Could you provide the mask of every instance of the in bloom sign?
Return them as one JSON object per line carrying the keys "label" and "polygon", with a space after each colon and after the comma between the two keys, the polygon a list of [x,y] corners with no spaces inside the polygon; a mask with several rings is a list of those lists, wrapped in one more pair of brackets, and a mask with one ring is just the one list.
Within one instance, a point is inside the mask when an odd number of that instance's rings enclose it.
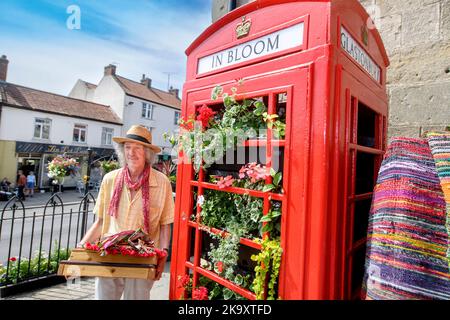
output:
{"label": "in bloom sign", "polygon": [[198,74],[201,74],[217,70],[243,62],[299,46],[303,44],[304,30],[304,22],[292,26],[253,40],[213,54],[207,56],[199,59],[198,66]]}

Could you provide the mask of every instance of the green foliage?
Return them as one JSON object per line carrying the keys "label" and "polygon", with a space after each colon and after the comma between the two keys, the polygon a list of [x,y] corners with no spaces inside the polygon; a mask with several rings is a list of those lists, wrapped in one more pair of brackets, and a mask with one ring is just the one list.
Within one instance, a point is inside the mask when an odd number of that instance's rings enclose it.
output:
{"label": "green foliage", "polygon": [[[68,259],[70,255],[70,250],[63,248],[59,250],[53,250],[49,258],[45,252],[37,253],[33,256],[31,260],[24,258],[20,258],[20,265],[17,257],[15,261],[9,261],[8,275],[6,275],[7,265],[5,266],[0,265],[0,285],[15,284],[29,278],[51,274],[53,274],[57,272],[59,261]],[[57,241],[54,246],[57,248]]]}
{"label": "green foliage", "polygon": [[272,209],[265,216],[261,217],[260,222],[262,224],[266,224],[262,227],[261,234],[267,233],[266,232],[270,233],[272,238],[274,238],[281,234],[281,203],[273,201],[272,204]]}
{"label": "green foliage", "polygon": [[239,253],[240,234],[236,233],[240,231],[236,229],[231,231],[232,232],[229,236],[223,237],[211,234],[212,237],[218,239],[219,243],[217,247],[211,244],[211,247],[208,255],[213,265],[217,265],[217,263],[223,263],[223,269],[221,273],[218,269],[214,270],[221,275],[226,279],[233,280],[235,276],[235,272],[234,267],[237,265]]}
{"label": "green foliage", "polygon": [[206,277],[200,276],[199,279],[199,285],[207,288],[209,293],[209,297],[208,295],[209,300],[247,300],[247,299],[227,288],[222,286],[214,281]]}
{"label": "green foliage", "polygon": [[113,160],[106,160],[100,162],[100,165],[104,174],[106,174],[110,172],[119,168],[120,166],[118,162]]}
{"label": "green foliage", "polygon": [[267,300],[273,300],[277,299],[276,294],[276,286],[278,279],[281,262],[282,250],[279,239],[271,240],[268,237],[261,242],[262,248],[258,255],[252,255],[251,259],[259,264],[255,268],[255,278],[253,282],[253,288],[258,300],[264,299],[265,291],[265,285],[268,274],[269,274]]}
{"label": "green foliage", "polygon": [[254,198],[248,195],[242,195],[212,190],[205,190],[204,198],[204,202],[202,206],[201,216],[202,224],[211,227],[225,230],[229,232],[233,230],[243,236],[250,236],[259,229],[262,215],[263,200],[259,198]]}
{"label": "green foliage", "polygon": [[165,140],[170,142],[173,147],[178,146],[178,151],[183,151],[185,156],[192,161],[195,170],[198,172],[202,164],[205,169],[223,157],[225,150],[233,150],[245,140],[249,138],[257,138],[259,129],[273,128],[274,138],[281,139],[285,136],[285,125],[278,115],[271,115],[267,113],[267,108],[261,98],[237,100],[236,96],[237,88],[231,88],[232,94],[224,93],[223,88],[217,85],[213,90],[211,96],[212,100],[222,99],[223,108],[217,112],[211,121],[207,130],[196,123],[196,116],[192,115],[187,119],[180,119],[179,123],[180,127],[184,129],[179,136],[165,132],[163,136]]}

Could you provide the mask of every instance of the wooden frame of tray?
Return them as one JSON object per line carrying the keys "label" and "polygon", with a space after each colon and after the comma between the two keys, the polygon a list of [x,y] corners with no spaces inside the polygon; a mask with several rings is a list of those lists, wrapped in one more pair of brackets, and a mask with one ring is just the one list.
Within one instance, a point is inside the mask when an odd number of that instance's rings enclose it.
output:
{"label": "wooden frame of tray", "polygon": [[157,256],[145,258],[146,257],[139,257],[119,255],[112,255],[100,256],[98,252],[84,249],[72,249],[69,260],[64,260],[60,262],[57,274],[67,278],[72,277],[74,278],[83,276],[92,277],[132,278],[154,280],[157,261]]}

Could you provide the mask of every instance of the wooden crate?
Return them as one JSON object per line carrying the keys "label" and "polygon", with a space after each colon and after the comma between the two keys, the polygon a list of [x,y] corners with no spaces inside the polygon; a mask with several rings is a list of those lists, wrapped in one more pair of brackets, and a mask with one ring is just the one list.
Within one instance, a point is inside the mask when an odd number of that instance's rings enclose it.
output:
{"label": "wooden crate", "polygon": [[155,270],[157,262],[157,256],[148,258],[128,256],[118,255],[99,256],[98,252],[82,249],[73,249],[68,260],[60,261],[58,270],[58,274],[67,277],[79,277],[83,276],[92,277],[102,277],[125,278],[144,279],[153,280],[155,276]]}

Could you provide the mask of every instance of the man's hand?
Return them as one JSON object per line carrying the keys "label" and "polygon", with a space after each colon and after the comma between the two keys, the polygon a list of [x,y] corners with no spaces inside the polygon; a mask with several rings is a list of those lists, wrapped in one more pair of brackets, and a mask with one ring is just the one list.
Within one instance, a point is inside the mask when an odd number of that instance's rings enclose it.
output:
{"label": "man's hand", "polygon": [[164,270],[166,261],[168,256],[166,254],[166,256],[158,258],[157,267],[156,266],[155,276],[155,280],[160,280],[161,277]]}

